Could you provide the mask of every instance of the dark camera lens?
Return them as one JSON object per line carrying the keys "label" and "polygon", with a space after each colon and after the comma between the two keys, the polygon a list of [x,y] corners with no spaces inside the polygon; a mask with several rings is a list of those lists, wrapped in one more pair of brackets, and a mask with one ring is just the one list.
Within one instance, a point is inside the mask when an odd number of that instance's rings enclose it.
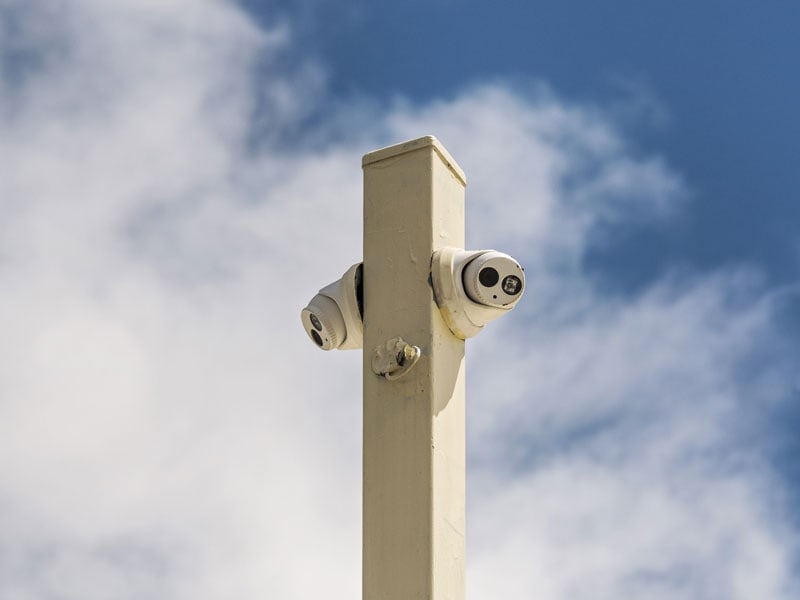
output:
{"label": "dark camera lens", "polygon": [[486,267],[480,271],[478,278],[481,284],[486,287],[492,287],[497,284],[499,279],[499,275],[497,270],[491,267]]}
{"label": "dark camera lens", "polygon": [[502,288],[505,293],[512,296],[517,294],[521,291],[522,287],[522,283],[518,276],[510,275],[505,277],[502,283]]}
{"label": "dark camera lens", "polygon": [[318,332],[314,330],[310,330],[310,332],[311,336],[316,344],[321,347],[323,346],[323,341],[321,337]]}
{"label": "dark camera lens", "polygon": [[322,331],[322,325],[320,321],[316,315],[312,313],[311,315],[310,313],[310,319],[311,323],[316,330],[318,331]]}

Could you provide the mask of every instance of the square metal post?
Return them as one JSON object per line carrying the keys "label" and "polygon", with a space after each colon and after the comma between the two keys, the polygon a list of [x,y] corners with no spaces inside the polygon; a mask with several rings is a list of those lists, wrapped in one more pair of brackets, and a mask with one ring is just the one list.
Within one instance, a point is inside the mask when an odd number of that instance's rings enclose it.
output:
{"label": "square metal post", "polygon": [[[464,247],[464,207],[465,175],[443,147],[433,136],[429,136],[369,153],[363,157],[364,195],[363,491],[363,600],[464,600],[465,576],[465,397],[464,342],[449,331],[435,303],[429,277],[432,252],[444,246]],[[421,358],[404,376],[392,382],[374,373],[371,366],[375,349],[398,336],[421,349]]]}

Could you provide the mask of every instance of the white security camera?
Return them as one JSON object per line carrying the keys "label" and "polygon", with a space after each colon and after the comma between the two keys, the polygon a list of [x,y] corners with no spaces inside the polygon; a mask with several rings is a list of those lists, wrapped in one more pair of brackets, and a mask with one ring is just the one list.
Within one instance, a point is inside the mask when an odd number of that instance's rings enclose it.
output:
{"label": "white security camera", "polygon": [[349,268],[340,279],[321,289],[301,312],[301,320],[304,328],[312,341],[323,350],[342,349],[358,349],[362,348],[363,328],[363,310],[362,263],[357,263]]}
{"label": "white security camera", "polygon": [[517,261],[509,255],[493,250],[467,251],[457,248],[442,248],[434,253],[432,260],[431,277],[436,301],[447,325],[456,336],[462,339],[472,337],[481,331],[485,324],[505,314],[515,306],[522,296],[525,285],[524,271]]}

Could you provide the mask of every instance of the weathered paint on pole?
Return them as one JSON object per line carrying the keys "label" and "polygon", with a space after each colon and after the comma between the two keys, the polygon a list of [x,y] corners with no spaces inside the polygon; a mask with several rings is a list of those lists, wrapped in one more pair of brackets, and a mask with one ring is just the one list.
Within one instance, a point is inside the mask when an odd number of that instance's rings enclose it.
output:
{"label": "weathered paint on pole", "polygon": [[[432,135],[367,154],[363,157],[364,183],[363,492],[363,600],[465,600],[465,403],[464,342],[449,331],[436,304],[429,279],[431,255],[443,246],[464,248],[464,205],[465,175],[440,143]],[[397,336],[422,350],[420,359],[405,375],[392,381],[373,372],[371,365],[376,349]]]}

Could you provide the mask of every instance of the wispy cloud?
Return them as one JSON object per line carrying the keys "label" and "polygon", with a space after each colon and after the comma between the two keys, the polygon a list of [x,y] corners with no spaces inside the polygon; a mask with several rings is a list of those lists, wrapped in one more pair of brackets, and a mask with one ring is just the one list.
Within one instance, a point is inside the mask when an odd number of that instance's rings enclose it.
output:
{"label": "wispy cloud", "polygon": [[[321,111],[323,71],[307,61],[300,76],[280,63],[281,52],[297,55],[290,26],[261,29],[234,5],[218,2],[86,2],[2,3],[4,70],[0,99],[0,526],[0,595],[11,598],[78,598],[357,597],[360,585],[360,362],[356,353],[319,353],[301,333],[297,314],[306,299],[360,257],[360,154],[383,144],[434,132],[468,172],[469,244],[511,250],[525,262],[531,290],[516,311],[470,342],[470,593],[477,597],[791,598],[795,531],[782,527],[781,484],[764,462],[759,406],[782,401],[793,377],[780,346],[769,292],[749,270],[666,276],[641,295],[612,297],[599,290],[580,267],[585,254],[608,236],[646,220],[670,218],[686,200],[688,186],[661,158],[635,153],[601,111],[565,102],[546,89],[522,93],[500,84],[478,86],[451,99],[419,106],[402,103],[364,115]],[[282,141],[313,110],[325,115],[326,143],[316,148]],[[359,129],[348,137],[329,134],[344,121]]]}

